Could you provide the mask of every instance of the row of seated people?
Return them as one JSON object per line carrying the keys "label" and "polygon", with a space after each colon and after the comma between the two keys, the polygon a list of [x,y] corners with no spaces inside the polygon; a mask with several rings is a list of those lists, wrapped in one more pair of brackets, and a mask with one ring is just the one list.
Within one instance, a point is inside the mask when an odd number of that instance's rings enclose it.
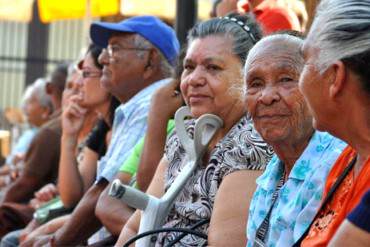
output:
{"label": "row of seated people", "polygon": [[[186,155],[175,130],[165,138],[174,126],[169,121],[178,107],[182,105],[181,95],[195,119],[208,112],[219,116],[225,123],[212,140],[199,167],[195,171],[180,194],[165,221],[164,227],[188,228],[203,220],[208,220],[196,230],[208,234],[207,238],[173,232],[159,233],[155,241],[157,245],[199,246],[205,244],[219,246],[287,246],[326,246],[349,213],[356,207],[369,188],[369,98],[367,69],[369,44],[368,39],[370,4],[362,1],[323,0],[307,39],[296,33],[285,32],[262,37],[262,31],[250,16],[232,15],[199,23],[189,32],[187,48],[174,79],[168,79],[179,50],[176,38],[172,30],[157,19],[149,16],[131,18],[119,23],[94,23],[91,27],[91,38],[94,44],[106,48],[102,50],[93,67],[87,60],[93,56],[88,52],[81,66],[83,81],[79,92],[68,100],[62,116],[63,128],[58,186],[61,200],[70,208],[81,198],[71,215],[51,221],[40,227],[28,225],[25,230],[10,233],[2,239],[1,244],[19,243],[23,246],[41,246],[48,243],[57,246],[84,244],[90,238],[89,243],[96,246],[115,244],[120,247],[138,232],[141,213],[108,196],[109,183],[116,177],[128,185],[133,176],[137,179],[133,186],[158,197],[166,192],[186,163]],[[114,95],[122,104],[115,111],[111,134],[96,139],[110,142],[105,155],[97,162],[99,155],[89,163],[87,151],[78,167],[75,153],[78,133],[81,129],[89,107],[84,101],[98,91]],[[347,222],[333,241],[333,246],[366,239],[367,234],[353,233],[353,226]],[[362,218],[366,211],[366,206],[361,205],[349,217],[352,223],[369,230]],[[109,127],[108,111],[111,96],[104,107],[91,107],[102,114]],[[186,124],[191,136],[196,120],[190,120]],[[95,79],[95,89],[90,92],[88,79]],[[145,141],[139,141],[147,130]],[[355,28],[361,20],[362,29]],[[95,90],[99,83],[103,89]],[[107,238],[107,231],[114,237]]]}

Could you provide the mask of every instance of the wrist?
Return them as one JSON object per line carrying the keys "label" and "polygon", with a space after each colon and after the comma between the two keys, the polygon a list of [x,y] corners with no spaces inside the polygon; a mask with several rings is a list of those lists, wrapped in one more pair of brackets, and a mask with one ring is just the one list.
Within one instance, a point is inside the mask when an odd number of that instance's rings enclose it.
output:
{"label": "wrist", "polygon": [[73,145],[77,145],[77,135],[64,134],[63,132],[61,140],[62,142],[62,144]]}

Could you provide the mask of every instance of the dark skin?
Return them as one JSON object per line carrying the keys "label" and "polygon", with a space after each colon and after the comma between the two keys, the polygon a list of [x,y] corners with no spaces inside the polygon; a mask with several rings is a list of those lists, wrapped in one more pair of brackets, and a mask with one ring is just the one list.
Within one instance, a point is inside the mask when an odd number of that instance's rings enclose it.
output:
{"label": "dark skin", "polygon": [[[168,120],[172,117],[177,109],[182,105],[183,101],[180,95],[174,95],[174,91],[178,84],[178,80],[173,80],[172,82],[159,89],[154,95],[151,102],[151,108],[149,112],[148,123],[148,128],[142,153],[137,174],[137,184],[142,191],[146,191],[153,177],[161,158],[162,158],[167,134],[166,132]],[[108,195],[108,187],[101,195],[95,211],[98,217],[106,228],[114,235],[118,236],[128,219],[134,211],[122,202],[113,198]],[[121,172],[116,176],[122,183],[127,184],[129,180],[126,173]]]}
{"label": "dark skin", "polygon": [[[143,56],[138,56],[138,51],[133,49],[125,50],[123,48],[131,47],[136,47],[134,42],[136,34],[126,34],[122,33],[113,35],[108,42],[110,46],[115,45],[117,48],[112,57],[109,57],[106,50],[102,52],[99,58],[99,63],[103,65],[103,74],[101,78],[101,82],[102,86],[119,99],[122,103],[126,102],[130,99],[137,93],[154,82],[164,78],[164,76],[160,68],[160,58],[158,52],[153,48],[149,49],[148,52],[144,52]],[[55,246],[75,245],[83,243],[84,241],[101,227],[101,223],[95,215],[95,207],[101,194],[107,186],[107,181],[100,184],[95,184],[87,191],[74,211],[70,220],[60,229],[55,234]]]}

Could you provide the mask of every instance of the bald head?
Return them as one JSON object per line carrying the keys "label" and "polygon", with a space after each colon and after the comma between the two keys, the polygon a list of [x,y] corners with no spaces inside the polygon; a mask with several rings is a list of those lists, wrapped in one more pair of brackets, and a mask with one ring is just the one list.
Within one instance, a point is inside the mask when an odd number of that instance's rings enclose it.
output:
{"label": "bald head", "polygon": [[300,73],[302,69],[304,64],[304,60],[300,50],[304,40],[300,37],[290,34],[272,34],[274,35],[267,36],[260,40],[250,51],[247,58],[245,66],[245,74],[248,73],[250,66],[257,61],[260,61],[261,59],[265,59],[267,63],[272,63],[276,60],[286,60],[290,67]]}

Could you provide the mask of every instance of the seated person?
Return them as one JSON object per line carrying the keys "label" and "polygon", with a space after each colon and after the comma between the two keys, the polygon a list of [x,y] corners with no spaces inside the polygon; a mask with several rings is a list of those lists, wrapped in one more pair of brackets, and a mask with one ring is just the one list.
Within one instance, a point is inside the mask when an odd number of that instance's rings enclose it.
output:
{"label": "seated person", "polygon": [[[255,179],[271,158],[272,152],[254,130],[251,123],[246,116],[243,104],[243,90],[242,69],[248,52],[262,35],[256,23],[248,16],[233,15],[226,18],[215,18],[198,24],[189,32],[187,51],[183,64],[184,68],[181,78],[181,91],[185,101],[195,119],[207,113],[215,114],[223,120],[224,124],[222,128],[218,130],[203,158],[203,164],[198,166],[176,199],[173,206],[164,222],[163,228],[172,227],[186,228],[203,220],[211,220],[200,227],[196,231],[208,234],[208,244],[218,246],[240,246],[245,245],[245,236],[243,227],[250,198],[255,188],[253,184]],[[159,197],[170,187],[179,172],[186,163],[185,152],[175,131],[170,136],[166,144],[166,152],[160,163],[149,187],[147,193]],[[123,229],[116,246],[122,246],[126,241],[137,233],[140,219],[140,211],[136,210]],[[189,246],[196,246],[204,244],[207,240],[194,235],[185,235],[177,244]],[[181,234],[177,232],[159,233],[156,243],[160,245],[165,245]],[[196,121],[192,119],[187,122],[187,130],[192,133]],[[250,188],[249,192],[245,193],[244,187]]]}
{"label": "seated person", "polygon": [[[101,223],[94,214],[96,204],[101,193],[115,176],[123,162],[129,157],[134,146],[145,134],[150,101],[153,94],[158,88],[168,83],[172,71],[172,67],[178,54],[179,46],[174,30],[157,18],[152,16],[138,16],[126,19],[118,23],[97,22],[92,24],[90,32],[93,43],[105,48],[99,57],[99,63],[103,65],[103,72],[99,82],[101,86],[119,99],[122,104],[116,109],[112,131],[112,137],[106,153],[99,161],[95,182],[86,192],[74,210],[70,218],[53,234],[43,236],[34,244],[41,245],[50,242],[56,246],[72,246],[80,244],[85,244],[89,237],[102,227]],[[128,181],[131,176],[127,175]],[[96,235],[101,236],[100,232]]]}
{"label": "seated person", "polygon": [[[53,105],[52,107],[50,96],[46,92],[45,88],[46,86],[46,82],[44,78],[39,78],[32,84],[26,88],[22,101],[22,108],[26,118],[29,129],[26,130],[18,140],[16,145],[9,156],[7,157],[5,166],[1,167],[0,172],[1,175],[0,180],[0,187],[4,187],[10,183],[16,178],[21,168],[20,167],[23,162],[25,154],[33,138],[36,134],[41,126],[48,121],[50,115],[53,111]],[[19,164],[20,166],[16,166]]]}
{"label": "seated person", "polygon": [[273,147],[275,155],[269,163],[263,175],[257,179],[257,189],[253,196],[249,211],[247,231],[248,246],[253,246],[257,243],[262,243],[263,246],[292,246],[304,233],[319,207],[327,174],[344,147],[345,143],[325,132],[314,131],[312,124],[312,118],[302,95],[299,91],[298,84],[300,74],[304,64],[300,49],[304,39],[292,34],[276,34],[266,37],[259,41],[249,53],[245,67],[246,83],[246,103],[247,111],[251,116],[255,127],[265,141]]}
{"label": "seated person", "polygon": [[322,0],[312,26],[302,49],[305,60],[305,66],[300,81],[300,87],[314,117],[313,123],[316,129],[329,132],[347,142],[348,146],[340,156],[330,172],[325,185],[324,196],[331,199],[323,201],[319,212],[302,243],[302,246],[326,246],[348,214],[360,203],[361,199],[370,187],[370,100],[370,76],[369,72],[370,60],[370,5],[369,1],[354,0],[350,1],[340,0]]}
{"label": "seated person", "polygon": [[[134,186],[138,187],[140,190],[145,191],[150,183],[160,160],[163,155],[167,135],[174,129],[174,122],[172,119],[177,109],[183,104],[183,100],[178,90],[179,84],[180,71],[182,71],[182,60],[180,65],[178,62],[177,68],[176,77],[169,83],[156,91],[151,101],[148,119],[148,129],[144,138],[135,146],[131,155],[124,163],[121,167],[117,179],[126,174],[130,174],[135,180]],[[126,221],[126,217],[119,216],[130,214],[134,211],[122,202],[113,198],[108,195],[110,185],[102,194],[99,199],[95,212],[97,216],[103,224],[113,236],[118,237]],[[120,182],[125,183],[125,181]]]}
{"label": "seated person", "polygon": [[[105,90],[100,88],[100,83],[101,67],[98,63],[98,58],[102,49],[93,44],[89,46],[84,59],[80,62],[79,66],[82,71],[75,70],[68,82],[64,93],[64,97],[70,90],[74,90],[73,95],[69,97],[63,111],[62,122],[62,126],[63,132],[62,137],[61,158],[59,166],[58,188],[58,192],[65,208],[72,208],[76,205],[83,194],[93,183],[96,171],[96,166],[98,159],[104,155],[108,142],[106,137],[112,123],[115,109],[120,104],[118,100]],[[34,220],[33,224],[29,224],[27,228],[21,234],[21,242],[36,237],[36,233],[31,233],[39,224]],[[62,225],[63,220],[57,220],[58,224],[54,222],[37,231],[38,235],[53,232],[52,230]],[[96,123],[96,112],[100,117],[93,131],[90,123]],[[32,236],[25,236],[30,233]]]}
{"label": "seated person", "polygon": [[[5,192],[0,205],[0,238],[10,231],[22,228],[31,220],[34,208],[28,204],[34,193],[44,185],[55,181],[57,177],[60,152],[61,125],[60,114],[61,99],[67,75],[67,67],[64,65],[60,65],[52,72],[50,81],[45,88],[51,96],[54,111],[49,121],[42,126],[40,130],[31,142],[30,147],[27,152],[25,158],[23,171],[17,179],[5,188]],[[18,206],[22,207],[22,210],[12,210]],[[8,213],[11,207],[11,217]],[[11,206],[9,203],[17,203]],[[21,216],[16,217],[15,215]]]}

